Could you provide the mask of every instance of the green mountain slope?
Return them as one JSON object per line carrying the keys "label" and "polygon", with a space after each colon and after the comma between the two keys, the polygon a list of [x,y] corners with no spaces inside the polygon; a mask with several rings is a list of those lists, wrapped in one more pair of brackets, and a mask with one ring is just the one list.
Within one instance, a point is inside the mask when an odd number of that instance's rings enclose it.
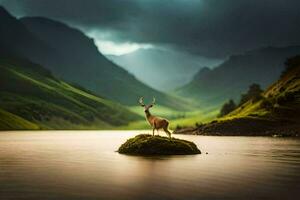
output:
{"label": "green mountain slope", "polygon": [[198,74],[194,77],[194,80],[185,86],[177,90],[177,95],[193,97],[199,104],[205,106],[214,104],[219,106],[229,99],[239,100],[238,99],[243,91],[244,92],[252,83],[259,83],[264,89],[279,78],[280,74],[284,68],[284,63],[287,58],[296,55],[300,53],[300,46],[291,46],[289,47],[285,47],[279,48],[271,47],[259,49],[247,52],[243,54],[232,56],[226,61],[214,69],[209,69],[207,68],[200,70]]}
{"label": "green mountain slope", "polygon": [[0,109],[0,130],[37,130],[41,128],[37,125],[22,118],[18,116]]}
{"label": "green mountain slope", "polygon": [[39,17],[27,17],[20,20],[30,31],[45,43],[58,54],[60,59],[56,59],[56,55],[47,54],[47,57],[37,57],[28,53],[25,55],[34,61],[41,64],[50,70],[57,76],[63,79],[83,86],[99,95],[126,105],[136,105],[139,97],[144,96],[148,99],[151,99],[154,95],[159,103],[165,106],[179,109],[183,109],[187,108],[186,103],[180,99],[163,93],[151,88],[139,81],[125,70],[110,61],[99,52],[93,40],[77,29],[68,26],[60,22],[45,18]]}
{"label": "green mountain slope", "polygon": [[227,115],[212,122],[201,126],[191,131],[198,134],[223,135],[284,135],[282,136],[290,135],[295,136],[300,134],[300,56],[295,57],[291,58],[286,62],[287,66],[285,73],[283,73],[280,79],[269,87],[263,94],[261,99],[256,101],[250,100],[237,108]]}
{"label": "green mountain slope", "polygon": [[57,77],[82,86],[106,98],[128,105],[136,105],[138,97],[143,96],[148,99],[155,96],[159,103],[165,106],[177,109],[185,109],[189,106],[183,100],[163,93],[153,89],[142,83],[126,71],[110,61],[100,53],[95,45],[93,40],[80,31],[60,22],[40,17],[17,19],[8,13],[4,8],[0,6],[0,51],[1,55],[17,55],[42,65],[53,73]]}
{"label": "green mountain slope", "polygon": [[0,129],[35,129],[39,128],[46,129],[89,129],[110,128],[123,125],[136,120],[141,119],[141,117],[131,112],[122,106],[99,97],[89,92],[60,80],[53,77],[49,71],[26,60],[16,59],[8,59],[0,58],[0,93],[1,125]]}

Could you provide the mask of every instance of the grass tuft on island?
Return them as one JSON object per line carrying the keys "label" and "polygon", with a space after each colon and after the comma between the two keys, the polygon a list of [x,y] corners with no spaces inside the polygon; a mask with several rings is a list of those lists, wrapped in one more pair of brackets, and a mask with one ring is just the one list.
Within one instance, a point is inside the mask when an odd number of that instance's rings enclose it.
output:
{"label": "grass tuft on island", "polygon": [[118,151],[118,152],[122,154],[139,155],[186,155],[201,154],[201,152],[194,143],[186,140],[184,140],[173,138],[171,139],[167,137],[158,136],[154,136],[147,134],[142,134],[138,135],[133,138],[128,139],[125,143],[121,145]]}

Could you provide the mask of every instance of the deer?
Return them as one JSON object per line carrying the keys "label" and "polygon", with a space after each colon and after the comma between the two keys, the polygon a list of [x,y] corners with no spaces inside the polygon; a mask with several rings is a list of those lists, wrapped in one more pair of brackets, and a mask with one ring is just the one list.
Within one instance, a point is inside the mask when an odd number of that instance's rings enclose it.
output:
{"label": "deer", "polygon": [[162,118],[152,115],[149,110],[151,108],[155,105],[155,98],[153,97],[152,103],[148,105],[144,104],[143,98],[142,96],[139,100],[139,104],[144,108],[145,116],[146,116],[146,120],[148,121],[152,128],[152,133],[154,137],[154,134],[156,129],[158,134],[159,129],[163,129],[163,130],[168,136],[171,140],[171,132],[168,130],[169,122],[167,119]]}

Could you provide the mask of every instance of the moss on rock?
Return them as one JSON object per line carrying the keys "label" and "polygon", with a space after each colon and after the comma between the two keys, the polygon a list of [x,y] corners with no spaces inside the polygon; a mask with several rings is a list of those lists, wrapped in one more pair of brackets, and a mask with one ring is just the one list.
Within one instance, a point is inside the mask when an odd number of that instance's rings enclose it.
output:
{"label": "moss on rock", "polygon": [[142,155],[183,155],[196,154],[200,154],[201,152],[194,143],[186,140],[177,139],[175,138],[169,139],[168,137],[154,136],[147,134],[142,134],[138,135],[133,138],[128,139],[125,143],[121,145],[118,151],[118,152],[123,154]]}

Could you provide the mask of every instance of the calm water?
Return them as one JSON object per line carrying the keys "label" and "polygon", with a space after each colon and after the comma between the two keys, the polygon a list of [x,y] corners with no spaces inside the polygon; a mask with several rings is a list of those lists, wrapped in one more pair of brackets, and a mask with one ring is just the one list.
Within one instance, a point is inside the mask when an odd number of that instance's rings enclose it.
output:
{"label": "calm water", "polygon": [[65,131],[29,132],[0,132],[0,199],[119,199],[210,199],[275,199],[300,199],[300,140],[291,138],[243,137],[228,137],[190,136],[176,135],[176,137],[187,139],[195,142],[204,154],[187,156],[141,157],[121,155],[114,151],[128,138],[139,133],[131,131]]}

